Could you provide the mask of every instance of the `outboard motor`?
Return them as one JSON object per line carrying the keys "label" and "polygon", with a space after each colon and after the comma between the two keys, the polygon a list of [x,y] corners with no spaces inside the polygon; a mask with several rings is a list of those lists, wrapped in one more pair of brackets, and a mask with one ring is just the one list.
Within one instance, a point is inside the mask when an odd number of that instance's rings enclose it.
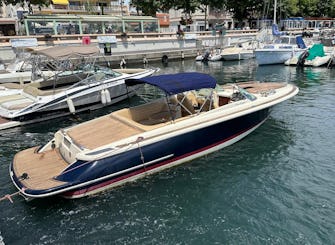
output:
{"label": "outboard motor", "polygon": [[298,59],[297,66],[303,67],[306,59],[309,55],[309,53],[307,49],[306,51],[301,54]]}
{"label": "outboard motor", "polygon": [[207,62],[209,60],[210,52],[208,51],[206,51],[204,55],[202,60],[203,62]]}
{"label": "outboard motor", "polygon": [[163,55],[162,58],[162,63],[165,65],[169,64],[168,63],[168,56],[167,55]]}

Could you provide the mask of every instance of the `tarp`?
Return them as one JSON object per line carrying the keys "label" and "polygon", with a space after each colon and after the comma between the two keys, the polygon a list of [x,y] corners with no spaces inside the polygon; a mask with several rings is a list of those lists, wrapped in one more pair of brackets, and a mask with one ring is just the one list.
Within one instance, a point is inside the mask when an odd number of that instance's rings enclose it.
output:
{"label": "tarp", "polygon": [[303,40],[302,35],[301,37],[300,35],[296,37],[296,42],[298,47],[302,49],[303,49],[307,48]]}
{"label": "tarp", "polygon": [[325,56],[323,45],[324,44],[315,44],[308,50],[309,54],[307,58],[307,60],[313,60],[316,56],[321,57]]}
{"label": "tarp", "polygon": [[137,84],[146,83],[158,87],[170,95],[181,93],[186,91],[202,89],[203,88],[215,88],[216,84],[216,80],[211,76],[207,74],[200,73],[194,72],[186,72],[188,73],[167,74],[147,77],[139,79],[126,79],[125,82],[127,86],[135,85]]}
{"label": "tarp", "polygon": [[95,46],[90,46],[84,45],[86,46],[56,46],[39,48],[35,48],[25,49],[35,55],[42,55],[55,59],[64,59],[72,57],[85,57],[99,54],[100,52],[99,48]]}
{"label": "tarp", "polygon": [[277,24],[272,24],[272,35],[277,36],[285,35],[287,33],[285,32],[280,32]]}

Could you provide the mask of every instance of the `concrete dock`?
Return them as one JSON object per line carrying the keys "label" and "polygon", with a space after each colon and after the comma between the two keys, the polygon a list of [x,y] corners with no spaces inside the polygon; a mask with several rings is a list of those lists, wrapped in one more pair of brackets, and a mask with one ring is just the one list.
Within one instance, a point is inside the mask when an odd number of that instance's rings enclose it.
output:
{"label": "concrete dock", "polygon": [[[119,66],[123,58],[129,64],[137,64],[165,59],[171,60],[189,58],[195,58],[197,54],[202,52],[207,49],[223,48],[225,46],[234,44],[243,40],[255,40],[257,33],[255,30],[230,32],[220,36],[211,32],[197,33],[186,33],[183,37],[179,37],[174,33],[147,34],[140,36],[135,34],[125,37],[117,36],[112,36],[111,43],[104,43],[100,40],[108,40],[108,36],[101,38],[96,35],[90,35],[87,45],[95,45],[99,46],[101,55],[98,59],[102,61],[108,61],[112,67]],[[22,52],[20,48],[13,47],[13,40],[24,39],[36,39],[34,43],[40,46],[71,45],[85,45],[83,41],[88,36],[72,35],[50,37],[40,36],[20,37],[0,38],[0,50],[1,54],[0,59],[0,63],[7,64],[15,60],[17,53]]]}

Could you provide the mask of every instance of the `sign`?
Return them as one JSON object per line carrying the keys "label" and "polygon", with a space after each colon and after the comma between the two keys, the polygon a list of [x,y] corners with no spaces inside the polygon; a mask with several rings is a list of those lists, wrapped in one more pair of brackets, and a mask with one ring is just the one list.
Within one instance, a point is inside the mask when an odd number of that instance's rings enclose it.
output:
{"label": "sign", "polygon": [[196,34],[185,33],[184,39],[188,39],[188,40],[192,39],[196,39]]}
{"label": "sign", "polygon": [[108,43],[117,43],[117,41],[116,36],[99,36],[97,37],[98,43],[103,43],[101,44]]}
{"label": "sign", "polygon": [[11,46],[15,48],[20,47],[27,47],[38,46],[38,43],[36,38],[24,38],[22,39],[10,39]]}

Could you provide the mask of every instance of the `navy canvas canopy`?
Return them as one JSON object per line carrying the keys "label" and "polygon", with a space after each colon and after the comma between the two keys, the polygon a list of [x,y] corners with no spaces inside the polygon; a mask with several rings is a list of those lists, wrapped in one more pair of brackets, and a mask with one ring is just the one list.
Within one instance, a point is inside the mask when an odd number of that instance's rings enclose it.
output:
{"label": "navy canvas canopy", "polygon": [[127,86],[130,86],[138,84],[145,83],[158,87],[170,95],[181,93],[186,91],[202,89],[203,88],[215,88],[216,84],[216,80],[211,76],[207,74],[200,73],[194,72],[188,72],[186,73],[168,74],[146,77],[138,79],[126,79],[125,82]]}

